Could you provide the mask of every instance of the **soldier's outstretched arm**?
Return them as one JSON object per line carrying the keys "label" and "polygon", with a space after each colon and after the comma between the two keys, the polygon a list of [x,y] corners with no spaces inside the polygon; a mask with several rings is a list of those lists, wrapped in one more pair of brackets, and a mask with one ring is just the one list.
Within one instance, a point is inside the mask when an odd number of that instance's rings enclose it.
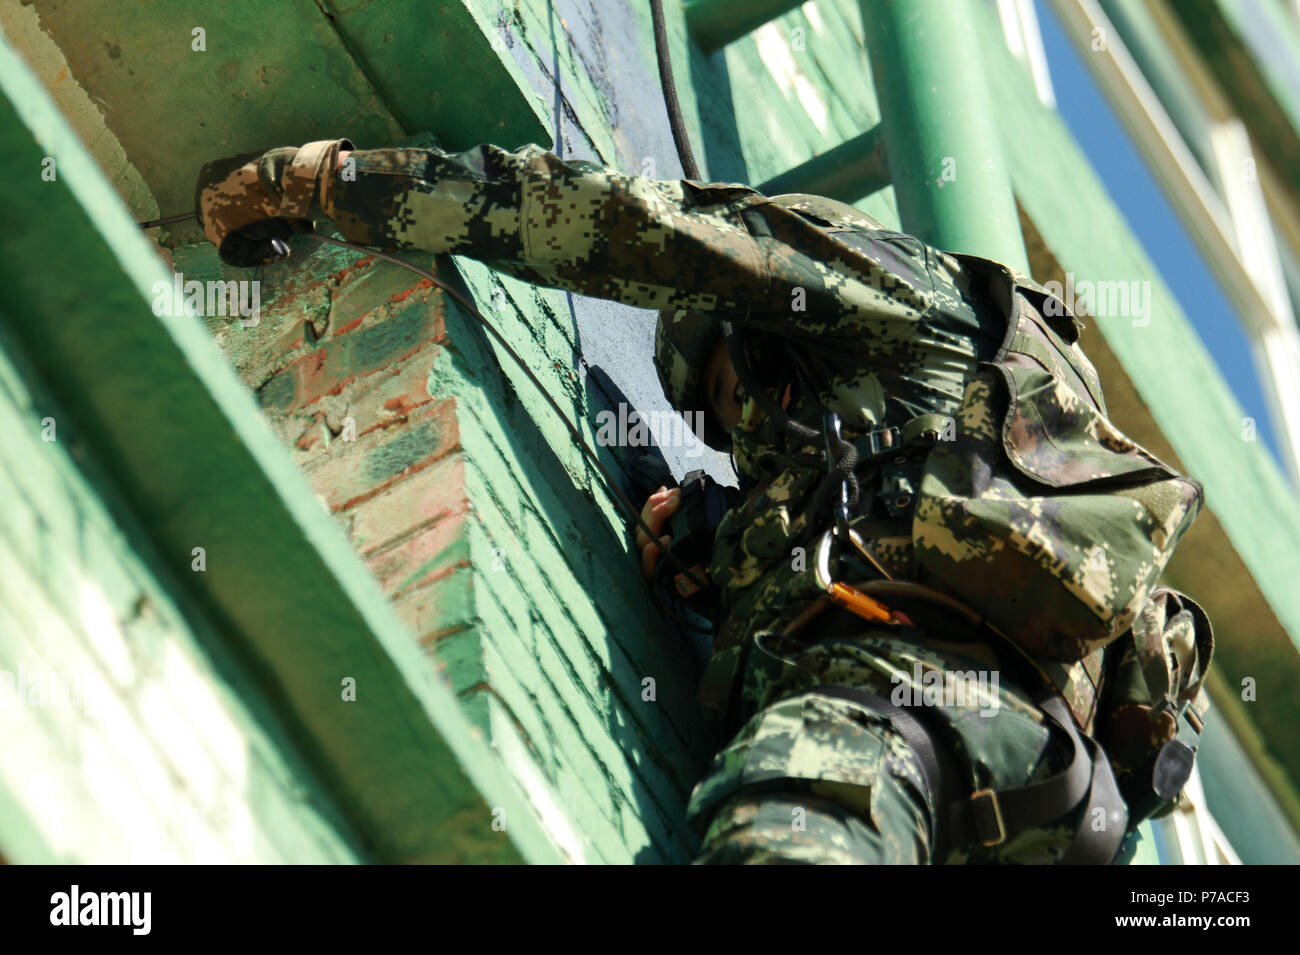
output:
{"label": "soldier's outstretched arm", "polygon": [[[767,301],[769,283],[764,255],[730,206],[735,200],[757,194],[743,186],[723,186],[629,176],[591,162],[564,160],[534,144],[512,152],[487,143],[456,154],[436,149],[396,148],[350,151],[347,141],[266,152],[240,169],[204,167],[197,196],[204,229],[227,257],[227,235],[252,223],[239,221],[256,205],[263,220],[272,209],[286,219],[305,218],[300,194],[305,183],[315,177],[320,207],[349,241],[391,249],[415,249],[472,256],[534,283],[648,308],[680,308],[738,314]],[[350,161],[344,177],[338,172],[340,146]],[[249,190],[266,194],[250,204]],[[285,216],[282,197],[294,199]]]}

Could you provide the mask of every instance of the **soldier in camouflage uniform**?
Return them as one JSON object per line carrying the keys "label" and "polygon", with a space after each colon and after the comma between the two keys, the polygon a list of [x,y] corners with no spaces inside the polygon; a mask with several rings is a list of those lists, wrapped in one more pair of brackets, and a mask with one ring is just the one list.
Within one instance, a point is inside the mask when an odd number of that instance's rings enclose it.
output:
{"label": "soldier in camouflage uniform", "polygon": [[[944,811],[917,751],[886,712],[825,687],[864,688],[886,699],[911,689],[919,701],[937,676],[994,675],[935,705],[935,741],[955,757],[964,792],[1014,789],[1059,773],[1071,760],[1071,739],[1031,698],[1035,681],[1049,677],[1085,733],[1096,721],[1101,650],[1071,662],[1023,659],[959,616],[918,600],[891,599],[892,617],[874,624],[834,608],[800,626],[825,591],[815,577],[813,547],[830,522],[819,491],[828,467],[821,446],[792,439],[737,383],[718,329],[722,319],[744,330],[756,378],[796,422],[821,430],[827,410],[839,414],[848,442],[894,441],[868,462],[849,522],[895,581],[930,582],[914,555],[911,520],[927,444],[900,440],[910,422],[952,420],[971,381],[1007,338],[1009,315],[995,289],[1010,274],[992,262],[950,255],[883,226],[847,205],[811,196],[766,197],[742,185],[647,180],[529,146],[514,152],[485,144],[458,154],[415,148],[360,150],[340,140],[234,158],[204,167],[196,197],[203,227],[228,263],[251,266],[287,253],[283,240],[306,227],[314,202],[353,243],[470,256],[528,282],[661,311],[655,359],[666,393],[679,410],[706,412],[709,443],[732,450],[745,497],[719,528],[710,573],[726,608],[700,695],[734,734],[692,796],[688,814],[703,838],[702,863],[1052,863],[1064,856],[1089,807],[1084,799],[1053,817],[974,840],[942,838]],[[665,491],[646,505],[656,534],[675,504]],[[340,177],[341,155],[355,168]]]}

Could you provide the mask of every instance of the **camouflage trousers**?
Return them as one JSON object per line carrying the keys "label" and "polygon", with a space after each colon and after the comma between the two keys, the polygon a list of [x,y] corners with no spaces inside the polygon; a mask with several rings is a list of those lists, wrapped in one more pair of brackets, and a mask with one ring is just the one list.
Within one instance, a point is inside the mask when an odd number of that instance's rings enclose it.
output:
{"label": "camouflage trousers", "polygon": [[693,793],[687,815],[702,837],[702,851],[695,864],[1052,864],[1066,852],[1086,808],[1082,804],[1053,825],[1020,833],[995,847],[952,845],[941,860],[934,858],[936,813],[925,785],[920,761],[888,718],[858,703],[817,692],[817,686],[859,686],[902,705],[935,705],[936,744],[948,746],[971,788],[1009,789],[1041,780],[1063,769],[1073,748],[1065,734],[1053,726],[987,650],[970,655],[930,640],[920,631],[872,631],[813,644],[761,633],[755,640],[746,674],[746,696],[757,700],[757,710],[715,761]]}

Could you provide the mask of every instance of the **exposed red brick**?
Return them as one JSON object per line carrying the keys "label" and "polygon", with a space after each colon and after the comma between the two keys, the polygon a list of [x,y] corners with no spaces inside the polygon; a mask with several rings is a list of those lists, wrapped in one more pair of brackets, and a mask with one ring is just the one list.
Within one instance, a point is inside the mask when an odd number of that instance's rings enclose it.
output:
{"label": "exposed red brick", "polygon": [[378,261],[374,255],[362,257],[351,265],[330,274],[329,279],[334,285],[342,286],[361,276],[366,272]]}
{"label": "exposed red brick", "polygon": [[416,292],[420,292],[420,299],[440,308],[440,296],[428,294],[433,285],[428,280],[420,279],[403,270],[384,265],[357,277],[345,286],[334,291],[331,303],[331,326],[336,336],[353,330],[369,316],[405,302]]}
{"label": "exposed red brick", "polygon": [[348,401],[346,414],[354,419],[358,436],[408,420],[411,413],[435,400],[429,393],[427,387],[429,372],[440,350],[438,345],[429,343],[400,364],[367,377],[342,393]]}
{"label": "exposed red brick", "polygon": [[403,362],[430,343],[442,338],[445,326],[441,306],[433,296],[426,299],[411,299],[406,307],[390,312],[373,311],[361,326],[346,334],[335,333],[265,382],[258,391],[259,398],[270,414],[284,413],[308,406],[325,396],[339,394],[354,381]]}
{"label": "exposed red brick", "polygon": [[466,557],[442,561],[437,559],[448,546],[454,545],[463,532],[465,517],[461,515],[439,521],[403,543],[367,562],[385,591],[391,598],[396,599],[444,579],[470,563]]}
{"label": "exposed red brick", "polygon": [[360,326],[368,313],[364,313],[356,316],[355,318],[333,329],[333,335],[337,336],[345,334]]}
{"label": "exposed red brick", "polygon": [[436,463],[458,446],[460,439],[453,398],[425,405],[409,416],[404,427],[390,430],[376,429],[349,442],[336,442],[331,445],[329,457],[307,468],[314,487],[322,494],[333,511],[347,510],[371,499],[403,479]]}
{"label": "exposed red brick", "polygon": [[421,279],[418,283],[403,291],[395,294],[390,297],[389,301],[395,303],[403,301],[417,290],[434,288],[434,284],[429,279]]}
{"label": "exposed red brick", "polygon": [[447,573],[430,583],[393,599],[392,604],[399,617],[408,625],[423,645],[428,646],[442,636],[464,629],[474,621],[473,575],[462,567],[448,568]]}
{"label": "exposed red brick", "polygon": [[[392,551],[394,556],[383,566],[393,566],[402,561],[413,568],[426,561],[443,546],[437,543],[443,531],[433,531],[433,525],[452,525],[468,511],[468,500],[465,488],[465,462],[460,454],[452,454],[437,463],[395,483],[387,491],[355,507],[352,529],[353,544],[363,556],[379,558]],[[391,543],[411,535],[417,528],[429,528],[430,543],[413,544],[409,541],[390,548]]]}
{"label": "exposed red brick", "polygon": [[277,342],[277,346],[281,354],[300,349],[305,346],[305,321],[296,321],[285,330]]}
{"label": "exposed red brick", "polygon": [[295,443],[295,447],[300,451],[308,451],[319,444],[323,439],[322,427],[318,425],[319,426],[306,428]]}

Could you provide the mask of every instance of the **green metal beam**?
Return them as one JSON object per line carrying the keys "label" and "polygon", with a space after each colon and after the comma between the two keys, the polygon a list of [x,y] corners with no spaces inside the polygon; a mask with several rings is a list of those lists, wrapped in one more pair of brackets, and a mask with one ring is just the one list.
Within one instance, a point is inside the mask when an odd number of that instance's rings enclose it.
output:
{"label": "green metal beam", "polygon": [[1210,117],[1169,46],[1161,35],[1159,26],[1146,4],[1124,0],[1099,0],[1101,6],[1163,107],[1206,174],[1212,178],[1216,177],[1214,154],[1210,138]]}
{"label": "green metal beam", "polygon": [[210,4],[183,13],[167,0],[49,0],[12,13],[11,17],[36,19],[67,61],[64,81],[80,85],[103,113],[105,123],[143,177],[165,215],[192,208],[195,170],[211,159],[252,150],[347,135],[362,148],[386,146],[410,133],[428,132],[453,152],[484,141],[510,146],[551,142],[550,116],[510,55],[495,52],[502,26],[471,9],[483,4],[458,2],[428,6],[421,0],[363,3],[320,0]]}
{"label": "green metal beam", "polygon": [[1300,31],[1281,3],[1241,3],[1224,0],[1181,0],[1167,5],[1170,12],[1178,18],[1250,132],[1254,142],[1295,196],[1300,193],[1300,86],[1294,82],[1294,64],[1300,56]]}
{"label": "green metal beam", "polygon": [[[550,144],[552,121],[545,103],[538,97],[510,54],[493,49],[509,31],[493,14],[492,4],[458,2],[438,5],[433,15],[420,0],[390,0],[384,3],[356,3],[349,0],[316,0],[316,5],[325,12],[346,47],[407,133],[431,132],[443,148],[456,152],[486,141],[512,148],[531,143]],[[473,64],[471,69],[448,68],[449,64]]]}
{"label": "green metal beam", "polygon": [[878,125],[867,132],[843,143],[755,187],[758,191],[771,196],[794,193],[804,193],[824,196],[848,203],[854,203],[889,185],[890,179],[883,129]]}
{"label": "green metal beam", "polygon": [[[1214,623],[1216,642],[1210,689],[1216,707],[1210,719],[1225,721],[1296,830],[1300,831],[1292,780],[1300,779],[1300,697],[1293,691],[1300,679],[1300,591],[1292,583],[1300,577],[1300,505],[1265,443],[1243,433],[1245,414],[1177,302],[1058,113],[1041,105],[1025,70],[990,71],[988,79],[1010,142],[1035,144],[1033,149],[1007,152],[1015,193],[1030,224],[1026,231],[1039,281],[1129,280],[1147,288],[1144,319],[1099,315],[1089,322],[1082,343],[1104,381],[1112,419],[1123,432],[1205,486],[1207,507],[1175,553],[1167,572],[1168,582],[1199,600]],[[1211,812],[1261,815],[1254,805],[1218,805],[1212,785],[1206,782]],[[996,22],[980,24],[980,43],[1002,42]],[[1257,702],[1242,702],[1243,678],[1255,680]],[[1240,721],[1228,711],[1233,696]]]}
{"label": "green metal beam", "polygon": [[[897,0],[891,3],[862,0],[861,7],[865,34],[880,107],[889,162],[903,229],[942,249],[985,256],[1027,273],[1028,264],[995,112],[986,85],[984,70],[990,51],[976,41],[978,12],[972,0]],[[997,56],[1010,57],[1000,46]]]}
{"label": "green metal beam", "polygon": [[799,7],[802,0],[693,0],[685,5],[684,12],[689,29],[696,43],[707,53],[712,53],[774,19]]}

